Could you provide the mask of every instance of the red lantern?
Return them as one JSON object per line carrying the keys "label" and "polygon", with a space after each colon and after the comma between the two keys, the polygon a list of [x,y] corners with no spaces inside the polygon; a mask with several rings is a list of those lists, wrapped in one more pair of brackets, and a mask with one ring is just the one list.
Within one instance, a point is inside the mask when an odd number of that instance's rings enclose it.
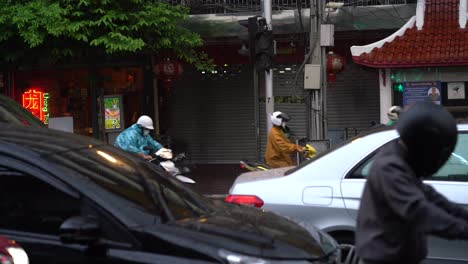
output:
{"label": "red lantern", "polygon": [[164,84],[163,84],[165,88],[169,90],[172,86],[172,80],[181,75],[183,70],[181,63],[175,60],[174,60],[167,59],[155,65],[153,69],[155,74],[158,79],[162,80]]}
{"label": "red lantern", "polygon": [[326,67],[327,73],[327,82],[331,83],[336,81],[336,74],[340,72],[344,69],[345,64],[345,60],[343,57],[332,52],[327,53],[327,69]]}

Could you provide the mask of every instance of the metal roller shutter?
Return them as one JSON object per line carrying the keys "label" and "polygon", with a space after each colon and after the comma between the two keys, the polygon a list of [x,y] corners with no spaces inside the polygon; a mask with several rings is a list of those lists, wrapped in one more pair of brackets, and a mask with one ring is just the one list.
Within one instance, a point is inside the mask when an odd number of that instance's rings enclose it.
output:
{"label": "metal roller shutter", "polygon": [[256,153],[256,148],[253,81],[253,69],[248,65],[234,65],[220,68],[214,73],[203,73],[192,68],[185,70],[182,78],[176,81],[169,102],[169,124],[168,133],[174,140],[175,144],[183,145],[186,152],[193,163],[237,163],[242,159],[255,159]]}
{"label": "metal roller shutter", "polygon": [[337,74],[337,80],[327,90],[327,97],[328,137],[332,145],[338,144],[342,141],[359,133],[359,132],[370,128],[373,121],[379,123],[380,117],[379,80],[378,74],[378,70],[361,66],[350,62],[346,65],[346,69],[341,73]]}

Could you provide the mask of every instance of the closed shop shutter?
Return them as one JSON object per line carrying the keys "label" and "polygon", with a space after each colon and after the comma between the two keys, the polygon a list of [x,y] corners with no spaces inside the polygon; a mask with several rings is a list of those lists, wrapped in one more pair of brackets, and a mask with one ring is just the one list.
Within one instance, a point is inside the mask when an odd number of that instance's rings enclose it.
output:
{"label": "closed shop shutter", "polygon": [[248,65],[234,65],[220,68],[216,73],[203,73],[192,68],[185,69],[182,77],[175,81],[173,89],[168,106],[169,121],[167,130],[167,134],[171,136],[175,144],[179,149],[187,152],[188,156],[193,163],[237,163],[242,159],[255,160],[257,144],[256,146],[255,126],[253,80],[253,69]]}
{"label": "closed shop shutter", "polygon": [[327,88],[327,99],[328,135],[333,145],[359,132],[370,128],[372,122],[380,122],[380,107],[378,70],[358,65],[348,61],[344,72],[337,74],[337,81]]}

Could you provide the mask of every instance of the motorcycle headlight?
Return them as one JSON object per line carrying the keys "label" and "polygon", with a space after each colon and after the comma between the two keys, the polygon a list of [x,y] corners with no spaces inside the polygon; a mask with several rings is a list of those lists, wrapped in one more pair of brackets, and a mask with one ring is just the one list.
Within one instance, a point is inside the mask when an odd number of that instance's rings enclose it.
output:
{"label": "motorcycle headlight", "polygon": [[7,251],[10,255],[12,259],[14,264],[29,264],[29,260],[28,257],[26,253],[22,248],[18,247],[7,247],[6,249]]}
{"label": "motorcycle headlight", "polygon": [[299,260],[277,260],[265,259],[257,257],[248,256],[226,250],[222,249],[219,251],[219,255],[226,260],[230,264],[324,264],[328,263],[333,264],[338,263],[339,257],[339,250],[337,250],[332,254],[327,257],[327,258],[315,261]]}

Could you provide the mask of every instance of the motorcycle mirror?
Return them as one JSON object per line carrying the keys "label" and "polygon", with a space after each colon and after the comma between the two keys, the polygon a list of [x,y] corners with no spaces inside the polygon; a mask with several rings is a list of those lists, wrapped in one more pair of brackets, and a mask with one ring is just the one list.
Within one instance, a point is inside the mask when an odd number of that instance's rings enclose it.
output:
{"label": "motorcycle mirror", "polygon": [[195,181],[185,176],[181,175],[176,175],[176,178],[181,181],[181,182],[194,184],[195,182]]}

